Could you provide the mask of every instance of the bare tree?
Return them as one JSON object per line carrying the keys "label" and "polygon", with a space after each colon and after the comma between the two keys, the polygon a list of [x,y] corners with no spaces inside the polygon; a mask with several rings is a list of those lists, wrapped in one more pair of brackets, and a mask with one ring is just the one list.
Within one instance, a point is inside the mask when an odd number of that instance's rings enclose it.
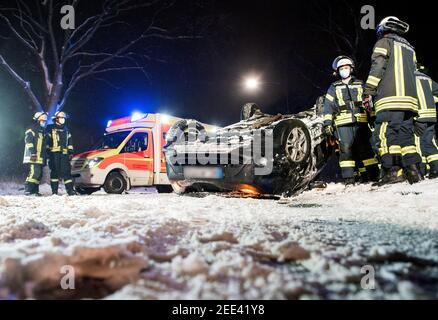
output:
{"label": "bare tree", "polygon": [[[325,1],[314,0],[309,2],[308,10],[311,14],[311,19],[309,25],[309,32],[316,34],[322,38],[321,43],[317,44],[324,47],[324,55],[329,55],[333,58],[337,55],[347,55],[352,57],[355,61],[357,74],[361,73],[369,60],[370,48],[370,44],[366,33],[361,27],[360,4],[355,4],[350,1],[345,0]],[[316,90],[321,93],[325,92],[327,85],[327,80],[333,71],[331,68],[331,61],[324,63],[324,67],[320,66],[317,61],[310,61],[304,54],[299,52],[296,47],[292,47],[290,56],[298,62],[294,66],[295,71]],[[309,76],[309,74],[318,76]]]}
{"label": "bare tree", "polygon": [[[338,53],[348,53],[356,62],[361,63],[359,59],[363,35],[360,23],[361,18],[359,9],[357,11],[349,1],[342,0],[340,4],[323,6],[316,2],[316,16],[321,17],[315,24],[315,28],[325,33],[331,37],[333,45]],[[342,14],[338,12],[342,10]],[[337,10],[336,14],[333,13]]]}
{"label": "bare tree", "polygon": [[[132,50],[135,45],[141,42],[146,44],[154,39],[169,39],[174,38],[167,29],[160,25],[159,21],[164,12],[173,5],[174,1],[154,0],[145,1],[131,0],[100,0],[100,7],[96,7],[95,3],[86,10],[81,11],[82,17],[73,30],[60,28],[60,10],[63,5],[72,5],[77,15],[82,5],[86,7],[87,3],[76,0],[63,1],[49,0],[16,0],[7,5],[0,5],[0,20],[7,28],[10,38],[16,40],[25,51],[17,58],[22,64],[14,66],[11,61],[17,61],[16,55],[7,57],[0,53],[0,66],[21,86],[35,110],[45,110],[51,114],[63,108],[73,91],[82,80],[109,72],[123,70],[139,70],[145,73],[145,61],[151,60],[147,53],[139,53]],[[118,26],[128,24],[121,17],[125,14],[130,14],[141,9],[145,14],[144,28],[136,33],[130,32],[110,45],[101,46],[102,32],[111,31]],[[39,81],[26,79],[23,75],[23,65],[28,61],[39,76]],[[31,59],[27,60],[26,52],[31,55]],[[88,14],[91,10],[96,12]]]}

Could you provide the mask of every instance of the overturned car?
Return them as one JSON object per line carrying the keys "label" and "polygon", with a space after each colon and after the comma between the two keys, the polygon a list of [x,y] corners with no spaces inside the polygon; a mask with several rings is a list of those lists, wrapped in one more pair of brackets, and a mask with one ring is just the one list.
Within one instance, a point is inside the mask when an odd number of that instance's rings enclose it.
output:
{"label": "overturned car", "polygon": [[266,115],[254,104],[243,105],[240,122],[217,130],[214,135],[208,135],[206,129],[196,120],[182,120],[175,124],[168,132],[164,149],[167,166],[167,175],[175,192],[181,194],[188,192],[213,191],[238,192],[249,194],[265,194],[289,196],[301,191],[307,187],[323,168],[331,151],[323,132],[322,103],[319,99],[315,106],[309,110],[290,115]]}

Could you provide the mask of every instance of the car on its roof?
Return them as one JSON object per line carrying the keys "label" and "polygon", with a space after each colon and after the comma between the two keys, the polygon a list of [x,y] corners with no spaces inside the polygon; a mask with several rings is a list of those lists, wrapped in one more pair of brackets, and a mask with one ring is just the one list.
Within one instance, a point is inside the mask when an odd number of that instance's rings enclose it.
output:
{"label": "car on its roof", "polygon": [[240,122],[218,129],[214,135],[207,135],[201,124],[194,120],[185,120],[176,124],[169,130],[164,148],[168,178],[175,192],[181,194],[193,191],[212,191],[239,192],[253,194],[266,194],[290,196],[305,189],[323,168],[333,148],[328,144],[323,129],[322,99],[318,99],[317,104],[308,110],[294,114],[265,115],[254,103],[243,105]]}

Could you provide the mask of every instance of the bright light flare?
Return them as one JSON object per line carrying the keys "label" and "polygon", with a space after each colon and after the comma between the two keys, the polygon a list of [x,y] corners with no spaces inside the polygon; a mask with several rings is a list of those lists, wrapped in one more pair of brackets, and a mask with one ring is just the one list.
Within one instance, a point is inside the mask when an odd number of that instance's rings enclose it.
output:
{"label": "bright light flare", "polygon": [[160,114],[162,123],[166,124],[170,124],[170,116],[166,114]]}
{"label": "bright light flare", "polygon": [[256,197],[260,196],[260,192],[254,186],[246,184],[241,184],[235,189],[239,192],[240,192],[249,197]]}
{"label": "bright light flare", "polygon": [[255,91],[259,89],[261,84],[259,77],[251,76],[245,79],[243,83],[245,89],[249,91]]}

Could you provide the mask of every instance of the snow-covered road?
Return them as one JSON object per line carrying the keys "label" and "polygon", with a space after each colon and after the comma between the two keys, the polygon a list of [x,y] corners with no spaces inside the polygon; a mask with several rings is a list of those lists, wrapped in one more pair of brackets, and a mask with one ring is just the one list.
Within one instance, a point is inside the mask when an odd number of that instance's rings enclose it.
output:
{"label": "snow-covered road", "polygon": [[[338,184],[330,184],[325,190],[311,190],[291,199],[267,200],[228,198],[216,195],[178,196],[174,194],[134,193],[120,196],[101,194],[74,197],[48,196],[38,198],[21,196],[16,184],[0,184],[0,297],[73,298],[86,297],[124,299],[292,299],[300,298],[347,299],[438,298],[438,181],[425,181],[415,186],[402,184],[374,190],[368,185],[346,188]],[[64,274],[59,271],[64,265],[73,265],[75,272],[76,290],[60,290],[59,280]],[[369,289],[369,279],[375,273],[375,290]],[[42,192],[49,193],[46,185]]]}

